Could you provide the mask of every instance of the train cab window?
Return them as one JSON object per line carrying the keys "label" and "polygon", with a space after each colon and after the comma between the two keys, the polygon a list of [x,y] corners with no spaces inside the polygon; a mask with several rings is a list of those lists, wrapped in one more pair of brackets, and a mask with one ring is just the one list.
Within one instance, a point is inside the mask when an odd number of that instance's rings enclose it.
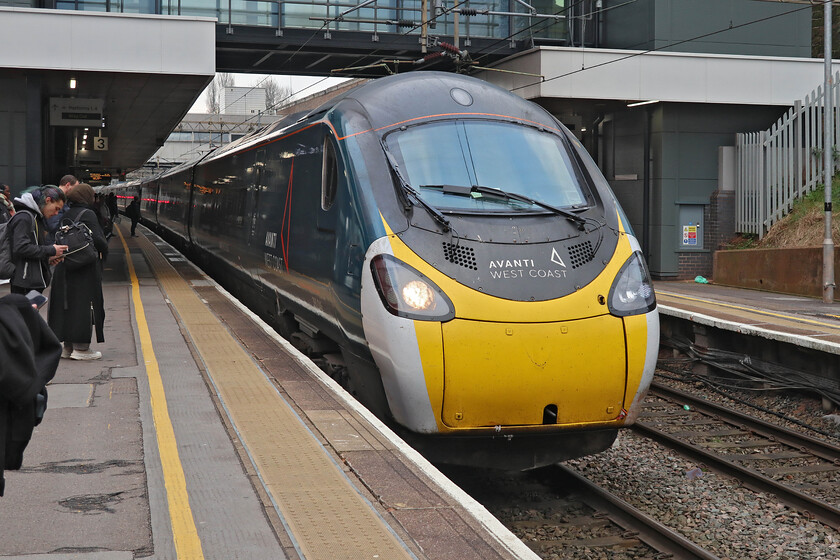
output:
{"label": "train cab window", "polygon": [[335,200],[337,190],[338,176],[338,166],[335,148],[333,142],[329,136],[326,136],[324,140],[323,153],[322,178],[322,200],[321,205],[323,210],[329,210],[332,206]]}
{"label": "train cab window", "polygon": [[[586,204],[588,187],[577,167],[571,150],[562,136],[534,127],[504,122],[473,119],[429,123],[398,130],[386,136],[386,142],[410,185],[421,192],[424,200],[437,207],[471,211],[545,211],[540,206],[512,197],[480,195],[470,190],[475,185],[517,194],[557,207],[573,207]],[[442,189],[443,185],[463,188]]]}

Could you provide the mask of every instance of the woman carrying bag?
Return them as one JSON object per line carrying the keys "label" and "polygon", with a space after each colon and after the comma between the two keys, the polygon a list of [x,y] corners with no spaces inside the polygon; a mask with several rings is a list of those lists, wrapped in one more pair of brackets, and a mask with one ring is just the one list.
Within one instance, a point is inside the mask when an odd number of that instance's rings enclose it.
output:
{"label": "woman carrying bag", "polygon": [[102,292],[102,269],[101,264],[107,256],[108,244],[93,207],[94,201],[94,192],[91,186],[85,183],[81,183],[73,188],[68,195],[68,209],[64,214],[60,225],[75,222],[82,224],[90,230],[94,245],[100,257],[89,264],[78,267],[70,267],[67,262],[61,262],[55,267],[48,313],[48,323],[60,341],[64,343],[62,357],[78,360],[96,360],[102,357],[101,352],[90,350],[93,326],[96,332],[96,341],[100,343],[104,342],[104,302]]}

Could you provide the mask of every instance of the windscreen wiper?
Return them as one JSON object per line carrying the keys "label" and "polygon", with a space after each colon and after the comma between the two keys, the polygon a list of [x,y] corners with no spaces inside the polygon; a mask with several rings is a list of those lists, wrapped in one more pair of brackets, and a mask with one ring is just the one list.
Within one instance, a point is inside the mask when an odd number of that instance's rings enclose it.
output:
{"label": "windscreen wiper", "polygon": [[391,168],[395,174],[399,182],[401,187],[406,194],[409,201],[412,197],[416,203],[423,207],[442,228],[446,232],[451,230],[450,222],[439,210],[422,199],[414,188],[406,181],[402,175],[398,164],[395,158],[387,148],[383,142],[381,142],[385,154]]}
{"label": "windscreen wiper", "polygon": [[585,231],[586,219],[570,211],[533,199],[521,194],[508,192],[497,188],[475,185],[469,187],[465,186],[449,185],[422,185],[421,188],[440,188],[444,194],[451,194],[465,196],[473,196],[474,194],[484,194],[501,197],[505,199],[528,203],[542,208],[564,217],[577,224],[578,230]]}

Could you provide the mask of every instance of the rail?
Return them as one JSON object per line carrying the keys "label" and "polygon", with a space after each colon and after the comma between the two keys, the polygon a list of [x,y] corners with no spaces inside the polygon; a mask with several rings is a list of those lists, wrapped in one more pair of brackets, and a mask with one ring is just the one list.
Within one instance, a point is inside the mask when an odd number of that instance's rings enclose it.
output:
{"label": "rail", "polygon": [[[703,436],[703,428],[694,433],[686,433],[666,431],[666,426],[655,426],[650,420],[671,418],[699,413],[708,418],[736,427],[734,432],[722,430],[715,434],[721,436],[759,436],[760,440],[745,440],[731,446],[744,449],[751,445],[759,448],[767,445],[788,447],[792,451],[780,455],[758,454],[759,458],[777,457],[796,460],[807,455],[819,458],[822,464],[813,468],[800,466],[788,470],[791,477],[797,474],[839,470],[837,448],[829,445],[816,445],[807,438],[799,439],[790,431],[768,423],[758,423],[749,417],[710,401],[688,400],[686,393],[665,390],[658,386],[651,389],[650,395],[671,402],[678,410],[678,414],[643,412],[632,429],[712,468],[736,478],[749,487],[776,495],[784,503],[834,528],[840,528],[840,508],[817,497],[810,495],[787,483],[774,479],[770,473],[772,469],[765,473],[759,468],[751,468],[742,464],[757,457],[744,454],[726,455],[714,451],[705,445],[688,441],[691,436]],[[703,422],[693,421],[676,424],[685,428],[692,426],[701,426]],[[688,409],[695,408],[692,412],[683,411],[681,407],[689,402]],[[705,435],[712,435],[711,431],[705,430]]]}

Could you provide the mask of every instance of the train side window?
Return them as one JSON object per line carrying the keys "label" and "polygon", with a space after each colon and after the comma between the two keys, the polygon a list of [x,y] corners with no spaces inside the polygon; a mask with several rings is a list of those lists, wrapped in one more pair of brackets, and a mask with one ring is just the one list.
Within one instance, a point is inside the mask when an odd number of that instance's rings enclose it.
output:
{"label": "train side window", "polygon": [[323,150],[322,179],[322,198],[321,205],[323,210],[329,210],[332,206],[335,200],[337,190],[338,176],[338,165],[335,147],[329,136],[325,136]]}

